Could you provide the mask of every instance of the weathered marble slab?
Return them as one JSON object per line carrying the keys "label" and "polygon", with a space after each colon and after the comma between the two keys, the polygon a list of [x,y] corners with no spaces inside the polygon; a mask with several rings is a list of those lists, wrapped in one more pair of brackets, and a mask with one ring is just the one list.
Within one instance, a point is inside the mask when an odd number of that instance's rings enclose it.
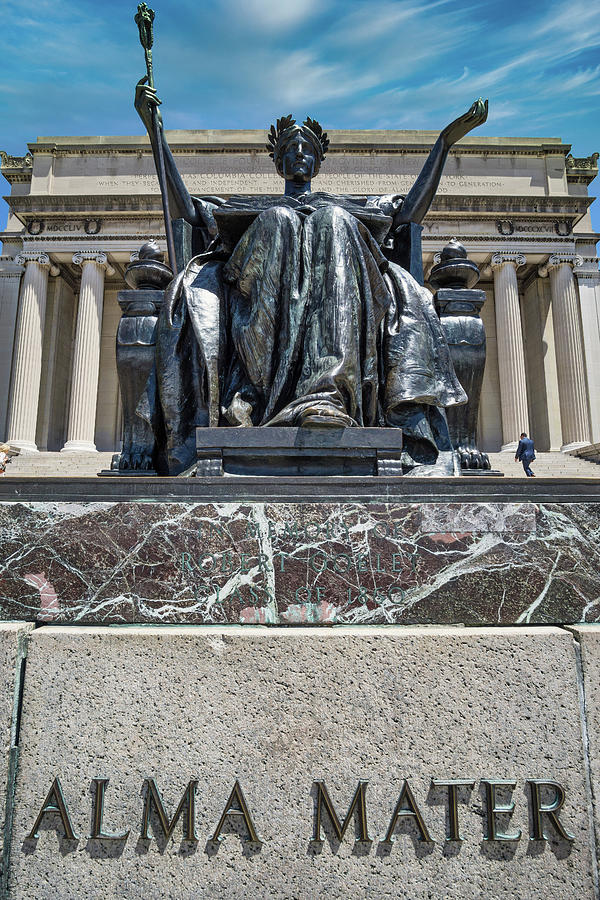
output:
{"label": "weathered marble slab", "polygon": [[0,563],[0,618],[59,623],[203,623],[322,624],[427,623],[450,624],[572,623],[600,621],[600,508],[599,504],[473,503],[310,503],[25,502],[0,504],[0,536],[4,555]]}
{"label": "weathered marble slab", "polygon": [[[230,626],[222,628],[38,628],[32,635],[25,686],[8,896],[17,900],[100,900],[277,898],[430,898],[510,900],[593,898],[593,863],[573,640],[567,631],[551,627],[506,629],[414,628],[267,629]],[[343,839],[338,839],[323,806],[321,842],[313,842],[318,780],[323,781],[342,825],[359,782],[365,780],[365,842],[359,815],[351,816]],[[539,838],[534,841],[530,779],[558,782],[566,797],[557,819],[572,842],[561,837],[545,813]],[[150,813],[147,837],[142,835],[148,779],[154,779],[169,824],[191,780],[197,782],[191,827],[187,822],[189,806],[185,803],[167,841],[155,811]],[[496,806],[514,804],[514,812],[492,817],[498,833],[521,834],[519,841],[492,840],[484,779],[504,779],[511,784],[497,788]],[[385,839],[406,778],[430,841],[425,841],[414,816],[400,818],[389,842]],[[259,844],[252,841],[244,818],[227,815],[216,842],[213,838],[237,779]],[[108,779],[100,831],[123,835],[117,840],[90,838],[94,824],[92,801],[98,786],[92,779]],[[449,840],[448,789],[432,786],[432,779],[473,782],[457,789],[458,840]],[[33,828],[55,778],[59,778],[68,819],[47,811]],[[542,803],[552,803],[556,790],[540,787]],[[72,827],[74,839],[65,837],[65,823]]]}

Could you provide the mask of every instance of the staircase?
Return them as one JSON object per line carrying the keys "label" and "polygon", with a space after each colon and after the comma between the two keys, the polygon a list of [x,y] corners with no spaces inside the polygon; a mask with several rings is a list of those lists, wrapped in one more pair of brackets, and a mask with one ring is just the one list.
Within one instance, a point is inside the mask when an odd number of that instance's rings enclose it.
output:
{"label": "staircase", "polygon": [[[41,452],[37,454],[20,455],[13,458],[6,468],[5,477],[29,477],[33,478],[56,477],[67,478],[96,476],[101,470],[110,469],[113,452],[80,453]],[[600,464],[559,452],[540,452],[531,467],[537,477],[554,478],[591,478],[600,479]],[[526,478],[521,463],[514,463],[514,453],[489,453],[492,469],[499,470],[507,477]]]}
{"label": "staircase", "polygon": [[22,454],[12,457],[6,468],[5,477],[29,477],[34,478],[57,477],[63,478],[96,476],[101,470],[110,468],[113,452],[62,453],[58,452],[40,452],[35,454]]}
{"label": "staircase", "polygon": [[[556,451],[536,453],[536,460],[531,464],[531,468],[537,477],[550,478],[591,478],[600,479],[600,464]],[[519,477],[526,478],[521,462],[514,462],[514,453],[504,452],[500,453],[488,453],[492,469],[501,471],[505,477]]]}

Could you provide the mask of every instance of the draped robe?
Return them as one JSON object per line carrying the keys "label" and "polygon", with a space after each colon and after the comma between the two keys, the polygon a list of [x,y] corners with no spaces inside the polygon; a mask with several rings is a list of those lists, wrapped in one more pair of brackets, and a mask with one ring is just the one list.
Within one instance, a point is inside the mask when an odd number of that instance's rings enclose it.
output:
{"label": "draped robe", "polygon": [[451,450],[443,408],[467,401],[455,374],[430,292],[415,281],[409,273],[387,259],[382,251],[397,201],[392,198],[354,199],[316,193],[293,197],[238,197],[216,208],[205,201],[195,200],[207,233],[214,238],[207,250],[194,258],[167,288],[165,304],[157,325],[156,366],[137,412],[152,422],[163,449],[158,470],[177,475],[195,460],[195,427],[238,424],[258,426],[314,424],[319,415],[345,426],[399,426],[404,432],[404,462],[407,468],[419,463],[434,463],[440,450]]}

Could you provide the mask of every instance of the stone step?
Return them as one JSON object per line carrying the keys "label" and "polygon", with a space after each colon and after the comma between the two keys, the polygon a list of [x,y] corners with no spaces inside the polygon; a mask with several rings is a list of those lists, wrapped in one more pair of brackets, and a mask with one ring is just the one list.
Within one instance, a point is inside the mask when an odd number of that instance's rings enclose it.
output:
{"label": "stone step", "polygon": [[[573,477],[600,478],[600,466],[594,462],[571,456],[557,451],[536,453],[536,458],[531,467],[537,477],[547,477],[568,478]],[[521,462],[514,462],[514,453],[489,453],[491,467],[500,471],[507,477],[526,477]]]}
{"label": "stone step", "polygon": [[101,470],[110,468],[113,452],[93,452],[66,454],[58,452],[41,452],[36,454],[22,454],[12,457],[6,468],[6,476],[15,477],[50,477],[54,476],[69,477],[88,477],[97,475]]}
{"label": "stone step", "polygon": [[[88,477],[97,475],[101,470],[110,468],[113,452],[107,452],[72,454],[62,454],[58,452],[41,452],[37,454],[25,454],[13,457],[6,470],[6,476],[40,478],[56,476],[65,477]],[[531,466],[537,477],[575,478],[600,478],[600,464],[559,452],[540,452]],[[514,456],[510,453],[489,453],[492,468],[500,471],[507,477],[526,477],[520,463],[514,461]]]}

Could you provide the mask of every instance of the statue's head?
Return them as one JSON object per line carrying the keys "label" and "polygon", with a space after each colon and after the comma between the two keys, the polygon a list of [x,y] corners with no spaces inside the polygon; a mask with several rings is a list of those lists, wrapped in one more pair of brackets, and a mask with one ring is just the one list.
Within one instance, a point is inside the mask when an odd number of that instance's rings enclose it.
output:
{"label": "statue's head", "polygon": [[329,145],[327,134],[316,120],[307,117],[301,125],[297,125],[295,120],[290,115],[277,120],[276,128],[273,124],[268,134],[267,149],[275,164],[278,174],[287,181],[310,182],[311,178],[317,175]]}

